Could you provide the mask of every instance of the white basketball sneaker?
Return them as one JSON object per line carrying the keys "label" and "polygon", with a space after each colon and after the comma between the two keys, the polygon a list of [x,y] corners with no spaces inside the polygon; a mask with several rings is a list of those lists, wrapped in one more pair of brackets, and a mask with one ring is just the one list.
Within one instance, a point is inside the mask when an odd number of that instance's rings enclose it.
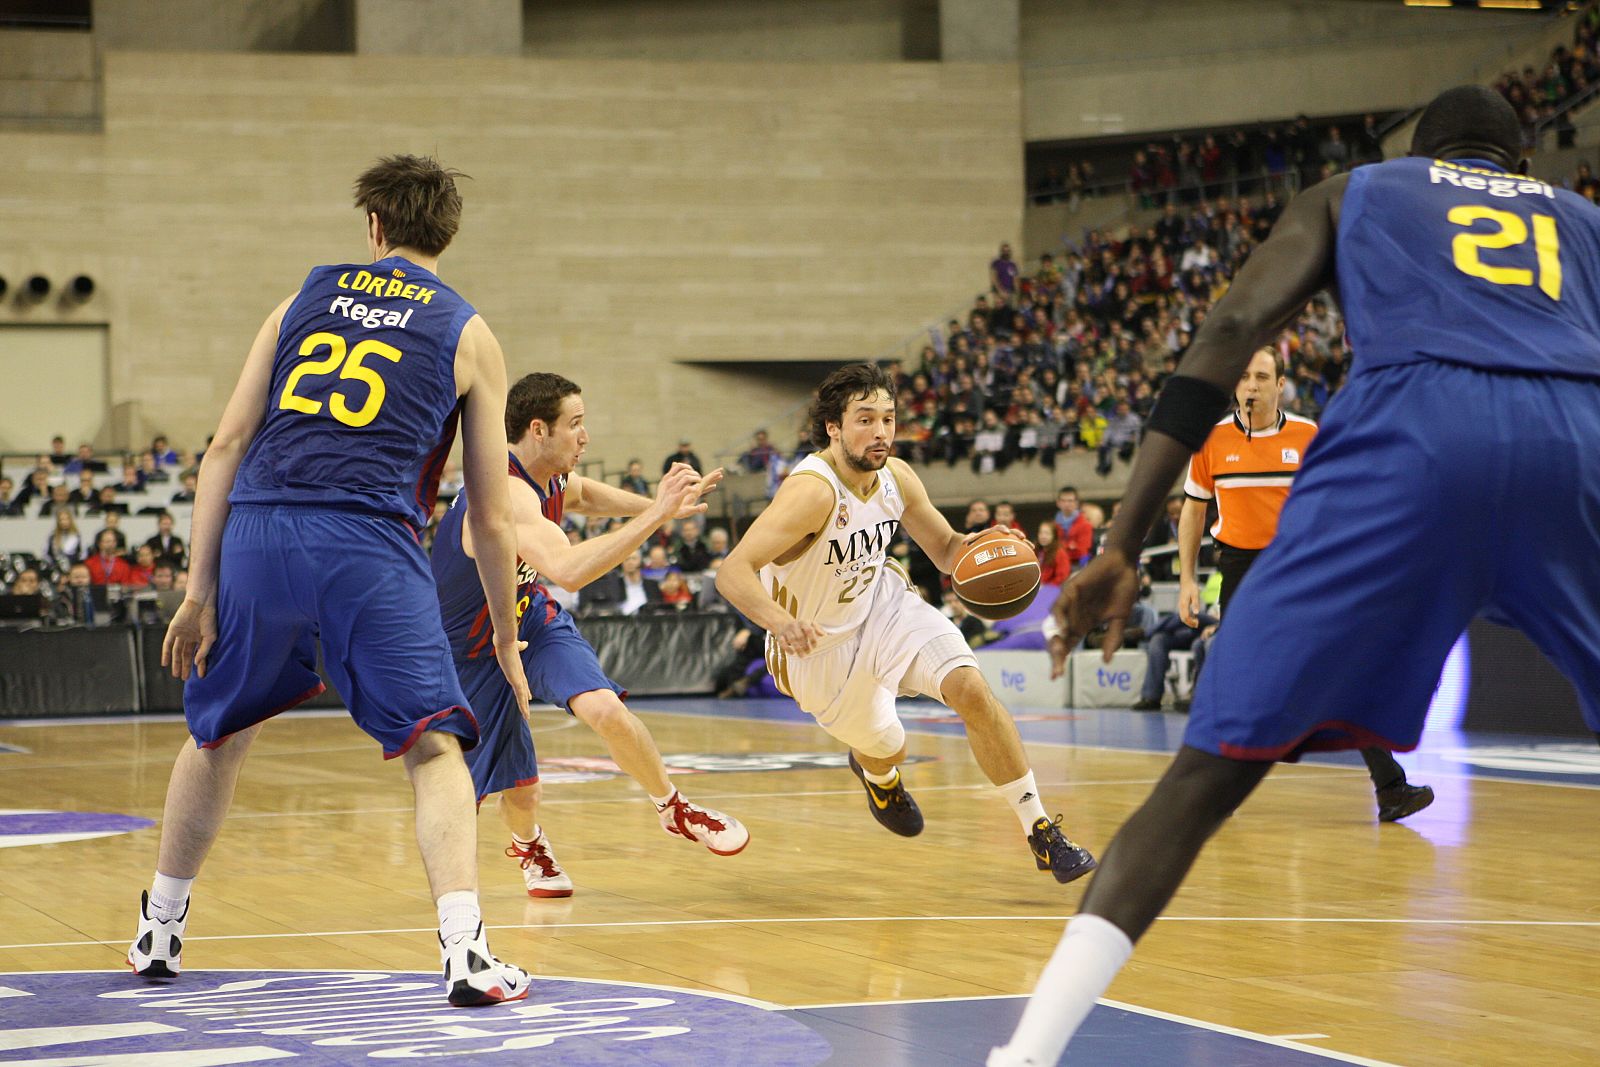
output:
{"label": "white basketball sneaker", "polygon": [[149,895],[147,890],[141,894],[140,917],[135,940],[129,948],[128,963],[135,973],[145,978],[176,978],[181,972],[182,937],[184,932],[189,904],[185,901],[183,913],[175,919],[163,920],[150,916]]}
{"label": "white basketball sneaker", "polygon": [[573,882],[556,861],[550,849],[548,839],[540,828],[534,840],[524,849],[514,840],[506,851],[506,855],[520,861],[527,892],[531,898],[559,898],[570,897],[573,893]]}
{"label": "white basketball sneaker", "polygon": [[522,969],[498,960],[489,950],[483,925],[480,921],[474,936],[459,939],[448,945],[440,938],[444,980],[449,1003],[457,1007],[483,1006],[523,999],[529,994],[531,977]]}
{"label": "white basketball sneaker", "polygon": [[749,843],[750,835],[747,829],[737,820],[720,812],[689,803],[676,789],[666,804],[657,808],[662,827],[667,833],[704,844],[712,853],[722,856],[732,856],[742,851]]}

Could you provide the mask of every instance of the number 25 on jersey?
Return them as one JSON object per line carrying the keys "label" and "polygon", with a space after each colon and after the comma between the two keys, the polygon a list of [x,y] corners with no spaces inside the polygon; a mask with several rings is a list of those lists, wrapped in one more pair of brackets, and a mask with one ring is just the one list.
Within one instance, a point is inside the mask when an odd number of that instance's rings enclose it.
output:
{"label": "number 25 on jersey", "polygon": [[[1464,274],[1504,286],[1533,286],[1536,272],[1523,268],[1495,266],[1482,262],[1481,249],[1498,250],[1526,244],[1529,237],[1528,224],[1517,214],[1478,205],[1463,205],[1451,209],[1447,216],[1449,223],[1468,228],[1481,221],[1491,222],[1497,229],[1490,232],[1469,232],[1456,235],[1452,242],[1454,266]],[[1531,216],[1533,239],[1536,256],[1538,286],[1551,300],[1560,301],[1562,276],[1555,218],[1535,213]]]}
{"label": "number 25 on jersey", "polygon": [[369,425],[380,411],[387,394],[386,383],[377,371],[363,364],[365,357],[376,356],[397,363],[403,358],[401,350],[380,341],[364,340],[349,349],[344,338],[330,332],[317,332],[306,337],[299,349],[299,355],[306,358],[324,347],[330,351],[327,357],[300,362],[289,375],[278,404],[278,408],[316,415],[322,411],[323,403],[300,395],[295,391],[304,378],[332,375],[337,370],[340,380],[357,380],[368,388],[365,403],[352,410],[346,392],[333,390],[327,405],[329,414],[345,425],[358,428]]}

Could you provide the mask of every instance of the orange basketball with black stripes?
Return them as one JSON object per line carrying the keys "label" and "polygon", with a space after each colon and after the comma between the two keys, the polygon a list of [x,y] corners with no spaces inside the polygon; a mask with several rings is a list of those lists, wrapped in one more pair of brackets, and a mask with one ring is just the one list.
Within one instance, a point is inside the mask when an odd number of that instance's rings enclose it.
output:
{"label": "orange basketball with black stripes", "polygon": [[961,602],[974,614],[989,620],[1006,619],[1019,614],[1031,604],[1040,587],[1041,571],[1034,551],[1029,544],[997,528],[965,546],[951,571],[952,587]]}

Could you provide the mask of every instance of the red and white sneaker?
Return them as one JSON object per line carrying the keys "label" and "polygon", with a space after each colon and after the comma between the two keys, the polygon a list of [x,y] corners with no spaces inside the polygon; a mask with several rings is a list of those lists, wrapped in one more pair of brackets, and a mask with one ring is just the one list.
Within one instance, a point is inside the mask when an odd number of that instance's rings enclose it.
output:
{"label": "red and white sneaker", "polygon": [[537,829],[535,839],[524,849],[513,839],[512,846],[505,850],[507,856],[519,860],[528,895],[535,898],[559,898],[570,897],[574,891],[573,882],[556,861],[550,849],[548,840],[542,829]]}
{"label": "red and white sneaker", "polygon": [[676,789],[668,802],[657,808],[662,827],[669,834],[704,844],[712,853],[722,856],[732,856],[742,851],[749,843],[750,835],[747,829],[737,820],[720,812],[689,803]]}
{"label": "red and white sneaker", "polygon": [[461,938],[448,945],[440,938],[444,981],[451,1006],[464,1007],[484,1006],[527,998],[531,985],[531,977],[522,969],[498,960],[489,950],[483,925],[480,921],[474,936]]}

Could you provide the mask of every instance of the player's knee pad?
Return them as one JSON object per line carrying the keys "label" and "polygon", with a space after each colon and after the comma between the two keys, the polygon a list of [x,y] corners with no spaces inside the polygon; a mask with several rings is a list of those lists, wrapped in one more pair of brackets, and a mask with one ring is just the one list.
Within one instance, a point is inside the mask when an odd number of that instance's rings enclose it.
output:
{"label": "player's knee pad", "polygon": [[959,634],[955,632],[937,635],[919,650],[901,683],[902,692],[923,694],[940,699],[942,684],[951,672],[962,666],[977,667],[977,661],[971,649]]}
{"label": "player's knee pad", "polygon": [[878,759],[886,759],[899,754],[906,744],[906,733],[903,725],[897,717],[891,723],[886,725],[872,737],[850,742],[852,748],[862,755]]}

